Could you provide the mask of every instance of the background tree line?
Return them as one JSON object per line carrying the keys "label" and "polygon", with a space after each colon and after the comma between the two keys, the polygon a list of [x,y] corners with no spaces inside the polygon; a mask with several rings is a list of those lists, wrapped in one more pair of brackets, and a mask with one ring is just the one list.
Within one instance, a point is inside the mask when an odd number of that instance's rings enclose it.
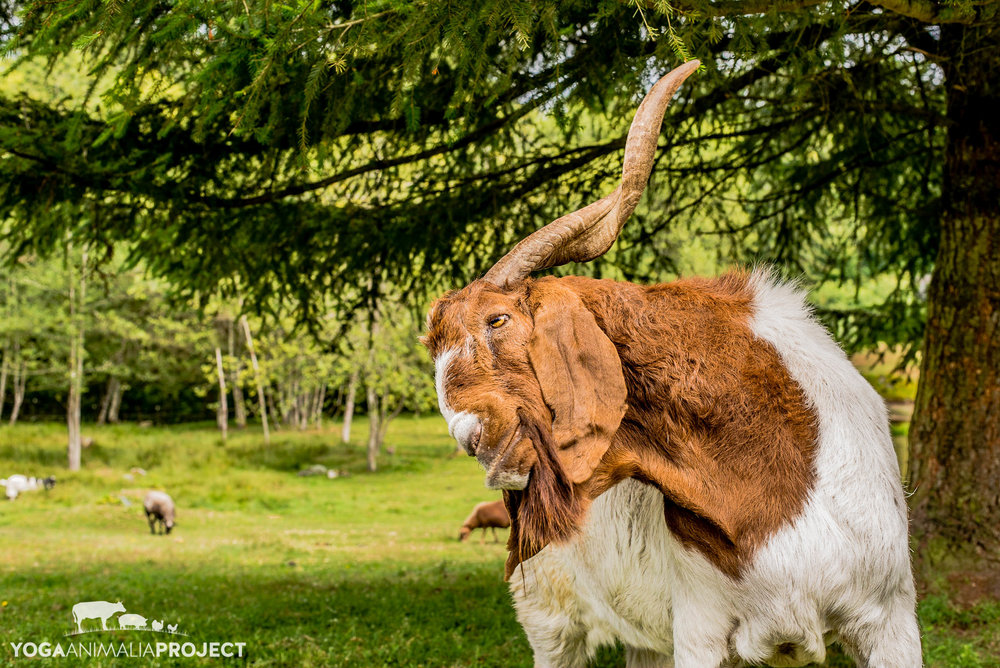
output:
{"label": "background tree line", "polygon": [[[81,436],[81,420],[105,424],[125,420],[167,423],[215,418],[224,434],[229,427],[245,429],[249,418],[271,429],[305,429],[320,426],[325,415],[346,421],[343,440],[350,439],[350,417],[356,410],[367,412],[374,427],[369,443],[370,465],[373,469],[389,421],[402,411],[425,412],[435,407],[432,374],[414,336],[414,314],[389,299],[382,299],[375,310],[361,312],[345,320],[330,311],[317,332],[298,327],[285,306],[275,301],[265,316],[248,315],[237,302],[212,297],[201,305],[172,296],[167,285],[138,266],[131,267],[117,257],[98,267],[87,265],[87,254],[68,245],[61,257],[39,258],[25,255],[4,272],[5,281],[0,286],[0,346],[0,420],[12,425],[20,419],[68,419],[71,438]],[[70,462],[79,465],[79,442],[70,442]]]}

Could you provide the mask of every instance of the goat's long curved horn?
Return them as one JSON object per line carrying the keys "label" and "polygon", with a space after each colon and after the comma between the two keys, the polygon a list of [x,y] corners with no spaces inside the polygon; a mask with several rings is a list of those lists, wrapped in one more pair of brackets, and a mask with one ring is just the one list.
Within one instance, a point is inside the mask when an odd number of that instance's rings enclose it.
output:
{"label": "goat's long curved horn", "polygon": [[622,227],[636,207],[651,172],[662,120],[670,100],[683,81],[700,66],[700,61],[693,60],[669,72],[654,85],[638,108],[627,137],[621,183],[611,194],[570,214],[561,217],[523,239],[486,273],[485,280],[501,287],[527,277],[531,272],[575,261],[587,261],[603,255],[615,241]]}

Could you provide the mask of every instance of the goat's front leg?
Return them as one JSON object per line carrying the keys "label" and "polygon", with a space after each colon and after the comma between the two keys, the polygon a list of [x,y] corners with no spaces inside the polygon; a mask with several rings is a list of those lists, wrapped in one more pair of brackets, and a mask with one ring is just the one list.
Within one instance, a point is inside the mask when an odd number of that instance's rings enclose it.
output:
{"label": "goat's front leg", "polygon": [[[521,624],[533,652],[535,668],[580,668],[587,665],[590,655],[587,645],[588,628],[583,622],[582,612],[577,607],[575,593],[565,578],[561,577],[558,569],[541,573],[541,577],[533,570],[523,573],[524,563],[511,575],[510,584],[518,620]],[[536,566],[544,564],[543,559]]]}
{"label": "goat's front leg", "polygon": [[730,622],[728,612],[717,605],[719,601],[713,596],[677,582],[673,597],[674,607],[673,612],[674,668],[729,668],[732,664],[728,640]]}

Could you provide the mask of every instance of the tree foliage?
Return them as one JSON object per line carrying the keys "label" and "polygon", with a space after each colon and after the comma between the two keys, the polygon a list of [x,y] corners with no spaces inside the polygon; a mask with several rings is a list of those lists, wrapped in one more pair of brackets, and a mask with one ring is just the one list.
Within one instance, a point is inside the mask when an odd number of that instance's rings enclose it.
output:
{"label": "tree foliage", "polygon": [[[943,97],[935,56],[936,21],[992,21],[997,10],[987,3],[743,2],[560,2],[406,3],[401,1],[273,4],[269,0],[111,3],[93,1],[7,4],[2,15],[20,14],[20,25],[9,25],[6,50],[27,68],[43,58],[53,67],[80,53],[91,74],[89,90],[71,105],[7,93],[0,103],[0,147],[5,153],[0,205],[15,252],[47,251],[65,227],[101,248],[124,240],[157,271],[194,292],[218,284],[241,287],[253,297],[279,292],[300,300],[307,320],[318,296],[353,294],[374,273],[405,289],[430,282],[457,283],[481,271],[516,237],[605,190],[614,180],[631,110],[651,79],[690,53],[706,63],[671,111],[651,195],[610,263],[628,277],[661,276],[675,268],[676,253],[655,252],[665,231],[695,224],[700,234],[735,237],[725,261],[774,261],[813,280],[861,281],[884,273],[899,277],[901,287],[883,302],[852,313],[830,311],[857,343],[919,339],[922,308],[911,287],[929,273],[937,239]],[[53,202],[79,214],[51,215]],[[79,211],[101,211],[83,226]]]}
{"label": "tree foliage", "polygon": [[[1000,521],[992,469],[978,467],[975,481],[960,485],[961,461],[999,461],[997,273],[991,261],[1000,238],[1000,162],[997,117],[975,111],[1000,100],[1000,3],[987,0],[488,0],[475,3],[240,1],[0,0],[0,36],[17,69],[85,63],[91,76],[85,91],[69,98],[36,95],[5,83],[0,90],[0,218],[9,260],[27,254],[50,255],[66,238],[110,257],[118,244],[192,296],[244,293],[260,308],[296,302],[300,321],[316,324],[333,299],[344,312],[364,305],[373,313],[384,295],[362,286],[390,285],[411,297],[477,276],[523,233],[608,191],[616,179],[629,118],[639,97],[657,76],[690,55],[703,59],[705,69],[687,82],[669,115],[648,197],[614,250],[599,262],[563,270],[654,281],[676,271],[686,250],[679,240],[726,239],[716,246],[720,262],[771,262],[814,283],[835,282],[862,290],[892,280],[895,287],[871,300],[825,305],[822,314],[846,344],[866,347],[881,343],[925,346],[913,468],[925,489],[915,517],[956,544]],[[957,384],[974,409],[959,415],[937,400]],[[995,530],[981,545],[1000,544]]]}

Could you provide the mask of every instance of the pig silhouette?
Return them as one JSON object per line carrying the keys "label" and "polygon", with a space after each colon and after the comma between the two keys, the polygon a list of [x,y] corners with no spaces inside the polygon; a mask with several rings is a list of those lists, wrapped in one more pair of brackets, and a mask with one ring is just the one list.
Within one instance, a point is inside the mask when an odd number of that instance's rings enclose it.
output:
{"label": "pig silhouette", "polygon": [[121,629],[126,629],[130,627],[134,629],[145,628],[147,621],[147,619],[137,614],[125,614],[118,617],[119,627]]}

